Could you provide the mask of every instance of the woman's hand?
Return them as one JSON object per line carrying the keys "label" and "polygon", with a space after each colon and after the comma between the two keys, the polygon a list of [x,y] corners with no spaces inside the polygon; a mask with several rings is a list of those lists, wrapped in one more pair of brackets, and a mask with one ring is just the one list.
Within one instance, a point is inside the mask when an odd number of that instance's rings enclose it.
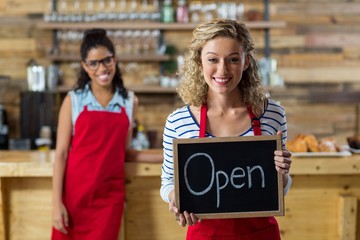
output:
{"label": "woman's hand", "polygon": [[[282,150],[276,150],[274,153],[275,166],[277,171],[282,174],[285,175],[289,173],[291,165],[291,159],[292,153],[285,149]],[[278,130],[277,135],[282,135],[282,132]]]}
{"label": "woman's hand", "polygon": [[170,194],[170,200],[169,207],[169,211],[174,214],[176,221],[183,227],[187,226],[186,225],[190,226],[200,222],[200,218],[199,220],[193,213],[189,213],[186,211],[185,210],[182,214],[176,206],[175,199],[175,194],[173,190]]}
{"label": "woman's hand", "polygon": [[53,227],[64,234],[67,234],[66,226],[67,227],[69,226],[69,222],[68,213],[64,205],[62,203],[58,205],[60,206],[58,207],[54,207],[53,214]]}
{"label": "woman's hand", "polygon": [[274,154],[275,154],[275,158],[274,156],[276,170],[280,173],[284,175],[288,174],[290,170],[291,164],[291,154],[289,151],[285,150],[276,150]]}

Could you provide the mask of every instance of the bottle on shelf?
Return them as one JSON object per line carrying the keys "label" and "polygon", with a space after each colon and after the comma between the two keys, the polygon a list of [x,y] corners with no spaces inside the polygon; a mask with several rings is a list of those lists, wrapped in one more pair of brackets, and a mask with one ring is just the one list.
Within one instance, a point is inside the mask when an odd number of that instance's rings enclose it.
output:
{"label": "bottle on shelf", "polygon": [[175,14],[174,9],[172,5],[172,1],[170,0],[165,0],[162,9],[162,22],[167,23],[171,23],[175,22],[174,15],[175,17]]}
{"label": "bottle on shelf", "polygon": [[51,131],[51,127],[49,126],[42,126],[40,130],[39,137],[40,138],[35,139],[35,144],[38,150],[40,150],[45,151],[50,150],[52,143]]}
{"label": "bottle on shelf", "polygon": [[132,142],[131,144],[134,149],[138,150],[142,150],[147,149],[150,147],[150,143],[148,138],[144,130],[144,129],[143,125],[139,124],[137,120],[136,119],[135,124],[137,126],[134,126],[133,133],[133,137]]}
{"label": "bottle on shelf", "polygon": [[33,59],[31,59],[28,64],[27,69],[27,75],[28,89],[31,91],[44,91],[45,89],[45,67],[40,65]]}
{"label": "bottle on shelf", "polygon": [[176,21],[179,23],[188,23],[189,21],[189,15],[188,8],[186,4],[186,0],[178,0],[178,5],[176,11]]}

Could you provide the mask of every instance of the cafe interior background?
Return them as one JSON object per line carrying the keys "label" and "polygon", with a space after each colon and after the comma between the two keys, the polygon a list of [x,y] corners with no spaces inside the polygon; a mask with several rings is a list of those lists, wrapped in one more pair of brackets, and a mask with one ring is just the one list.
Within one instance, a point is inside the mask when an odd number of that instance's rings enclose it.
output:
{"label": "cafe interior background", "polygon": [[[160,149],[165,118],[176,108],[183,105],[175,90],[177,82],[176,69],[181,64],[184,51],[190,41],[193,29],[199,22],[218,17],[231,18],[247,22],[253,35],[263,83],[267,86],[273,99],[278,100],[285,108],[287,113],[289,141],[301,135],[314,135],[317,139],[332,138],[338,146],[348,145],[347,138],[360,134],[360,1],[340,0],[274,0],[270,1],[254,0],[232,1],[194,0],[181,1],[127,0],[0,0],[0,85],[1,139],[9,139],[1,148],[13,151],[26,150],[38,150],[45,145],[53,150],[56,138],[57,115],[62,100],[68,90],[74,87],[79,67],[78,51],[84,29],[102,27],[107,29],[116,46],[120,66],[126,86],[139,96],[139,106],[136,132],[144,132],[146,143],[134,142],[134,147],[141,149],[147,148]],[[352,238],[339,238],[345,234],[339,230],[338,223],[330,222],[319,227],[329,234],[322,235],[311,226],[302,229],[300,235],[294,230],[297,226],[286,225],[283,234],[284,239],[296,239],[295,235],[303,237],[298,239],[360,239],[360,215],[357,210],[350,225],[358,232],[350,234]],[[4,234],[10,239],[17,239],[11,220],[5,220]],[[346,190],[339,182],[339,192],[349,194],[349,188],[358,178],[351,176]],[[338,210],[324,210],[323,216],[333,215],[339,218]],[[131,237],[133,222],[129,221],[128,239],[153,239]],[[360,193],[357,183],[353,204],[357,205]],[[307,179],[305,170],[298,177],[308,183],[314,179]],[[296,158],[293,162],[307,162],[310,158]],[[359,167],[356,162],[354,169],[344,175],[358,171]],[[4,219],[12,212],[8,209],[3,213]],[[340,157],[332,159],[338,163],[344,159]],[[154,177],[154,185],[158,184],[158,176]],[[150,233],[161,239],[157,231]],[[162,208],[167,209],[167,205],[160,205],[157,209]],[[329,180],[319,180],[322,185]],[[320,224],[315,221],[309,220],[313,224]],[[154,198],[158,197],[153,189]],[[178,229],[174,225],[169,229]],[[315,207],[319,204],[305,206]],[[295,183],[298,176],[294,175]],[[135,189],[142,188],[136,185]]]}

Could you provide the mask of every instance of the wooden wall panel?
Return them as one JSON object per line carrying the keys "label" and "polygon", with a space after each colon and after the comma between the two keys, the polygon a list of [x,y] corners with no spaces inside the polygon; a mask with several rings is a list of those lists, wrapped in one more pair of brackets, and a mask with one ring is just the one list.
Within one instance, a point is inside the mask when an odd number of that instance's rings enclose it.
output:
{"label": "wooden wall panel", "polygon": [[3,14],[6,15],[25,15],[30,13],[31,14],[36,14],[44,12],[46,12],[48,8],[48,1],[46,0],[25,0],[27,1],[21,0],[1,0],[5,2],[5,10]]}
{"label": "wooden wall panel", "polygon": [[5,9],[5,4],[6,6],[5,0],[0,0],[0,10],[2,13]]}
{"label": "wooden wall panel", "polygon": [[0,39],[0,51],[8,51],[10,50],[15,54],[19,52],[35,52],[36,50],[36,48],[35,39],[26,38],[22,39],[17,39],[11,38],[13,39]]}
{"label": "wooden wall panel", "polygon": [[357,112],[356,105],[344,104],[330,104],[298,103],[282,102],[283,105],[287,113],[288,131],[288,138],[293,139],[298,134],[313,134],[319,138],[331,136],[335,138],[340,145],[346,144],[346,137],[351,136],[355,134],[356,126]]}
{"label": "wooden wall panel", "polygon": [[284,67],[279,69],[280,74],[285,80],[286,78],[286,83],[315,83],[313,82],[320,83],[360,83],[360,70],[359,66],[350,67],[344,66],[340,67],[330,67],[328,66],[324,67],[320,67],[312,66],[310,67]]}
{"label": "wooden wall panel", "polygon": [[[272,57],[278,60],[278,72],[284,79],[287,88],[279,98],[280,101],[288,101],[292,97],[295,104],[300,101],[305,101],[309,97],[314,101],[312,93],[318,85],[334,85],[345,86],[360,91],[360,29],[360,1],[332,0],[324,0],[320,2],[308,0],[272,0],[270,4],[270,20],[287,21],[287,26],[283,28],[270,30],[271,50]],[[47,52],[51,49],[52,35],[50,30],[36,29],[36,22],[41,20],[41,14],[46,12],[48,7],[48,0],[0,0],[0,75],[5,75],[10,77],[12,81],[24,83],[19,85],[22,89],[26,89],[26,64],[32,58],[36,59],[42,65],[49,66],[51,62],[46,56]],[[167,114],[172,110],[175,105],[181,105],[181,102],[173,103],[172,98],[168,96],[162,101],[158,99],[152,100],[148,96],[141,95],[141,101],[145,105],[140,108],[139,119],[147,129],[162,129]],[[122,63],[123,77],[127,86],[143,84],[143,78],[150,75],[159,76],[159,67],[158,63],[146,64],[137,63],[134,69],[134,63]],[[175,46],[181,54],[189,43],[192,36],[191,31],[164,31],[164,42]],[[74,86],[77,76],[76,63],[66,63],[61,65],[63,76],[62,84],[68,88]],[[258,11],[262,16],[264,9],[262,0],[243,0],[246,11]],[[253,30],[253,34],[258,57],[263,57],[264,32]],[[332,125],[315,125],[313,131],[323,134],[325,132],[334,133]],[[5,106],[14,115],[12,119],[16,119],[18,115],[15,104],[9,105],[11,101],[2,99]],[[290,130],[296,132],[300,129],[310,127],[295,119],[296,124],[290,124]],[[350,118],[350,125],[356,127],[352,112],[344,113],[337,107],[333,115],[344,114]],[[19,132],[18,124],[13,124],[11,135],[17,137]],[[346,96],[345,87],[330,89]],[[303,112],[301,103],[296,113],[294,119]],[[359,97],[355,96],[349,104],[355,104],[360,101]],[[163,102],[171,103],[167,106],[163,106]],[[352,135],[349,128],[345,133]],[[158,105],[162,108],[155,107],[151,105]],[[205,1],[208,3],[217,1]]]}
{"label": "wooden wall panel", "polygon": [[339,215],[340,225],[338,228],[340,240],[341,239],[356,240],[357,218],[358,203],[358,199],[355,197],[349,194],[347,195],[341,195],[339,198]]}
{"label": "wooden wall panel", "polygon": [[310,1],[305,2],[293,1],[279,1],[273,4],[271,9],[273,15],[277,14],[278,15],[289,15],[298,16],[300,12],[306,13],[306,16],[318,16],[322,15],[327,16],[340,15],[344,14],[349,15],[358,15],[360,12],[360,3],[355,1],[351,2],[347,1],[336,0],[334,1],[329,0],[325,1],[318,2]]}

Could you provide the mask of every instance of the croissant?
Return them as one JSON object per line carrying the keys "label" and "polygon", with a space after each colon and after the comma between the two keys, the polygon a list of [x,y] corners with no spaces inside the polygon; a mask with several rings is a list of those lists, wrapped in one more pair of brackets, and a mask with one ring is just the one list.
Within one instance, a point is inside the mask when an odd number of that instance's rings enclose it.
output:
{"label": "croissant", "polygon": [[305,135],[304,138],[305,141],[308,149],[311,152],[319,152],[321,151],[319,147],[319,143],[317,139],[314,135],[310,134],[309,135]]}
{"label": "croissant", "polygon": [[299,134],[295,139],[287,141],[287,142],[286,146],[289,151],[294,152],[307,152],[307,145],[304,139],[303,140],[303,135],[301,135]]}
{"label": "croissant", "polygon": [[298,134],[293,140],[289,140],[286,145],[287,149],[292,152],[339,152],[340,148],[336,143],[335,139],[331,137],[323,138],[319,140],[312,134]]}

